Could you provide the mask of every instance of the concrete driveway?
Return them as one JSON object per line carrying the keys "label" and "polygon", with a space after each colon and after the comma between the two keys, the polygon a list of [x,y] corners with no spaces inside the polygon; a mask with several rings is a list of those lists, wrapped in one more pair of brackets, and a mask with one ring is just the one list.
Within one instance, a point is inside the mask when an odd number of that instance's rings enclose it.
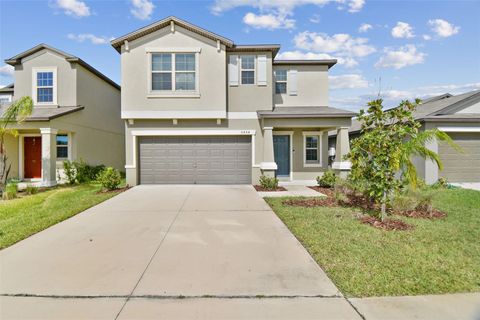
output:
{"label": "concrete driveway", "polygon": [[0,319],[250,319],[254,318],[271,319],[360,319],[360,317],[304,249],[251,186],[138,186],[68,220],[54,226],[0,252]]}

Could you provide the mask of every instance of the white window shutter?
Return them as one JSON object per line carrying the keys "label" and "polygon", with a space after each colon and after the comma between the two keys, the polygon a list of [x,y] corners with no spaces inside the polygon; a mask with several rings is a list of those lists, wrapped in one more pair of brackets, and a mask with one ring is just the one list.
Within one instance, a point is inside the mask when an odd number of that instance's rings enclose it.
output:
{"label": "white window shutter", "polygon": [[287,81],[288,91],[289,95],[297,95],[297,70],[289,70],[287,73]]}
{"label": "white window shutter", "polygon": [[257,75],[257,85],[260,86],[266,86],[267,84],[267,56],[265,55],[258,55],[257,60],[257,70],[258,68]]}
{"label": "white window shutter", "polygon": [[239,70],[238,59],[238,55],[230,55],[229,58],[228,70],[229,84],[231,86],[238,86],[239,84]]}

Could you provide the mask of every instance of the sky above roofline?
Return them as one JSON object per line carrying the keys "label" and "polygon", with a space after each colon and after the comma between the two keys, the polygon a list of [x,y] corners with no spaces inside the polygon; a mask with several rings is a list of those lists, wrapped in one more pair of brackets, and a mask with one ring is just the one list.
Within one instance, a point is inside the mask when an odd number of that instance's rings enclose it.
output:
{"label": "sky above roofline", "polygon": [[282,44],[277,59],[337,59],[339,63],[330,70],[330,106],[356,111],[363,107],[367,101],[381,95],[391,107],[403,99],[424,98],[448,92],[454,94],[480,89],[480,26],[477,21],[477,15],[480,10],[480,1],[386,1],[350,0],[294,0],[282,1],[262,0],[172,1],[133,0],[111,1],[62,0],[36,1],[0,1],[0,87],[13,82],[11,66],[3,64],[4,60],[43,42],[80,57],[116,82],[120,83],[120,56],[108,43],[113,39],[171,15],[233,40],[236,44],[275,43]]}

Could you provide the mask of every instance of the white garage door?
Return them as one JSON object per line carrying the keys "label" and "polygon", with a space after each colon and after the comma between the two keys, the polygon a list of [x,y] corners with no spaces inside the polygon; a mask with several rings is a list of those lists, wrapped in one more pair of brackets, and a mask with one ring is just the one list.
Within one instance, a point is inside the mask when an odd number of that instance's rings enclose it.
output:
{"label": "white garage door", "polygon": [[245,136],[162,136],[160,137],[140,137],[139,144],[140,184],[251,184],[252,157],[251,136]]}

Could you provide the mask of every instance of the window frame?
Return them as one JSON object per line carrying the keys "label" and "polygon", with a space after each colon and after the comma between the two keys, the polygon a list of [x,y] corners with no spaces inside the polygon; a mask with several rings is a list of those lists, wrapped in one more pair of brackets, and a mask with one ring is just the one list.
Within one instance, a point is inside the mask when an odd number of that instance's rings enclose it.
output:
{"label": "window frame", "polygon": [[[243,85],[256,85],[257,83],[256,75],[257,73],[257,69],[256,71],[257,65],[257,56],[252,54],[247,54],[243,55],[240,55],[240,64],[239,68],[240,74],[240,84]],[[242,77],[243,71],[253,71],[253,83],[243,83],[243,75]],[[243,66],[243,61],[241,60],[245,57],[253,57],[253,69],[244,69]]]}
{"label": "window frame", "polygon": [[[59,161],[70,160],[71,158],[71,134],[65,133],[61,133],[63,134],[57,134],[56,137],[55,141],[56,145],[56,151],[57,155],[56,156],[56,160]],[[67,145],[59,145],[57,140],[58,136],[66,136],[67,138]],[[66,148],[67,150],[67,157],[59,157],[58,154],[58,150],[59,146],[61,148]]]}
{"label": "window frame", "polygon": [[[199,74],[200,70],[199,65],[199,57],[201,50],[200,48],[146,48],[148,64],[147,62],[148,70],[148,79],[147,98],[164,97],[200,97],[200,87]],[[172,77],[172,90],[153,90],[152,87],[153,73],[171,73]],[[176,90],[176,72],[181,73],[195,73],[195,90]],[[172,66],[171,71],[152,71],[152,58],[154,54],[171,54],[171,60]],[[176,71],[176,54],[194,54],[195,60],[195,71]]]}
{"label": "window frame", "polygon": [[[33,101],[35,105],[57,105],[57,87],[58,83],[57,76],[57,67],[33,67],[32,70],[32,95]],[[38,73],[45,73],[50,71],[52,74],[52,86],[38,86],[38,81],[37,79]],[[52,101],[44,102],[38,102],[38,88],[52,88]]]}
{"label": "window frame", "polygon": [[[313,132],[309,131],[304,131],[303,134],[303,163],[304,167],[322,167],[322,138],[324,133],[320,131]],[[316,137],[318,138],[317,151],[318,158],[318,162],[307,162],[307,156],[306,158],[307,150],[307,137]],[[309,148],[311,150],[316,148]]]}
{"label": "window frame", "polygon": [[[287,94],[288,92],[288,70],[286,69],[279,69],[274,71],[275,79],[275,86],[274,91],[275,89],[275,94]],[[278,83],[285,83],[285,92],[277,92],[277,88],[276,84]],[[277,80],[277,75],[275,74],[279,71],[284,71],[285,73],[285,80]]]}

